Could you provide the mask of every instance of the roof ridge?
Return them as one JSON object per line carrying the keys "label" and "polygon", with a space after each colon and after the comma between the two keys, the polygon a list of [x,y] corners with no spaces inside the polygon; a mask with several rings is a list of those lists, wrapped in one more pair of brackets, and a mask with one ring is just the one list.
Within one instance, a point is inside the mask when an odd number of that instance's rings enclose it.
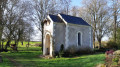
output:
{"label": "roof ridge", "polygon": [[61,22],[61,20],[59,16],[57,15],[55,15],[49,14],[50,18],[55,22]]}
{"label": "roof ridge", "polygon": [[[78,18],[82,18],[81,19],[83,18],[75,16],[64,14],[63,15],[74,17]],[[60,14],[62,14],[61,12]]]}
{"label": "roof ridge", "polygon": [[85,25],[90,26],[89,23],[88,23],[85,21],[80,17],[73,16],[64,14],[60,14],[64,20],[68,23],[77,24],[81,25]]}

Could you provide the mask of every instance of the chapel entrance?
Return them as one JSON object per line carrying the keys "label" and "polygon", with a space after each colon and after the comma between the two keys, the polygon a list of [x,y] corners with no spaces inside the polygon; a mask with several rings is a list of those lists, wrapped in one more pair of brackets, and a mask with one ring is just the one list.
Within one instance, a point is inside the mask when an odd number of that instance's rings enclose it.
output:
{"label": "chapel entrance", "polygon": [[46,35],[45,48],[45,53],[46,55],[50,55],[50,35],[48,34]]}

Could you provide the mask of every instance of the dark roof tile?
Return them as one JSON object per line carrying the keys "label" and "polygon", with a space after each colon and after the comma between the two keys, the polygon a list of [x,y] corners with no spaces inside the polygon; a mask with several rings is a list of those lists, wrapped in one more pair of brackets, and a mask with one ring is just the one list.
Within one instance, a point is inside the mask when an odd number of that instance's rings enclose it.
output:
{"label": "dark roof tile", "polygon": [[73,16],[62,14],[60,14],[65,21],[69,23],[75,24],[84,25],[90,26],[87,22],[82,19],[83,18]]}
{"label": "dark roof tile", "polygon": [[53,21],[54,22],[61,22],[62,21],[58,16],[54,15],[49,15],[50,17]]}
{"label": "dark roof tile", "polygon": [[[64,20],[68,23],[77,24],[81,25],[85,25],[90,26],[87,22],[82,19],[82,18],[68,15],[62,14],[60,14]],[[59,16],[53,15],[49,15],[50,17],[53,21],[54,22],[62,22],[62,21]]]}

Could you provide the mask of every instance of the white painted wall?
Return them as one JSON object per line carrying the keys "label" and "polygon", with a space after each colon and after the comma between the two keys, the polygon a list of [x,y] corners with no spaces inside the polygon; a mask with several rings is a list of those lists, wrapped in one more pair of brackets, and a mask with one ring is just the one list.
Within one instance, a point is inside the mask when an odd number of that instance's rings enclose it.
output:
{"label": "white painted wall", "polygon": [[65,27],[66,27],[64,23],[54,23],[54,38],[53,36],[54,42],[54,46],[55,52],[58,52],[59,51],[62,44],[65,46],[65,31],[66,31]]}
{"label": "white painted wall", "polygon": [[[53,32],[54,36],[54,44],[55,52],[58,52],[60,49],[61,44],[65,44],[64,45],[65,50],[67,50],[69,46],[74,46],[72,45],[76,46],[76,49],[81,50],[82,49],[89,48],[93,48],[92,45],[92,31],[91,26],[87,26],[81,25],[72,24],[68,23],[66,28],[66,24],[64,23],[54,23],[54,34]],[[82,42],[81,40],[82,44],[81,46],[78,46],[78,32],[81,32],[82,36]]]}
{"label": "white painted wall", "polygon": [[[43,54],[44,56],[46,51],[45,48],[45,38],[47,37],[45,37],[47,34],[51,35],[50,46],[50,54],[52,57],[53,48],[53,46],[55,51],[53,52],[57,52],[59,51],[62,44],[64,45],[64,48],[65,50],[69,48],[68,47],[73,45],[77,47],[75,48],[79,50],[87,48],[93,48],[93,44],[92,41],[93,43],[92,36],[92,27],[90,26],[80,25],[67,23],[64,19],[64,22],[61,23],[53,22],[49,16],[47,17],[50,21],[50,25],[44,25],[44,41],[43,44],[44,44],[43,47],[44,51],[43,49]],[[82,45],[80,46],[78,46],[78,32],[81,32],[82,36]]]}
{"label": "white painted wall", "polygon": [[[91,26],[80,25],[72,24],[68,23],[69,27],[68,25],[68,31],[69,29],[68,34],[68,45],[67,43],[68,47],[74,45],[75,45],[78,50],[86,48],[92,48],[92,35],[91,37],[92,33],[91,30]],[[82,35],[81,39],[82,41],[80,42],[82,42],[81,46],[78,46],[78,33],[79,31]]]}
{"label": "white painted wall", "polygon": [[48,25],[44,24],[44,37],[43,42],[44,40],[43,45],[44,43],[43,48],[43,55],[47,54],[45,53],[46,51],[45,47],[45,43],[46,35],[49,34],[51,36],[50,41],[50,56],[52,56],[52,53],[53,49],[52,51],[53,47],[52,48],[53,44],[52,46],[53,41],[52,43],[53,35],[53,28],[54,30],[53,26],[53,22],[49,16],[46,17],[50,20],[50,25]]}

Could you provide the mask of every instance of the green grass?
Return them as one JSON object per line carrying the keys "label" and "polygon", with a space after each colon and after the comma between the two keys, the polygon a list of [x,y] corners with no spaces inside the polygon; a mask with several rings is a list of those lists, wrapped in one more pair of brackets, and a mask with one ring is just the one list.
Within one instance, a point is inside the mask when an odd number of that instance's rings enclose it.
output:
{"label": "green grass", "polygon": [[69,58],[63,58],[65,57],[60,58],[46,59],[41,58],[38,56],[42,55],[41,48],[42,47],[29,47],[28,49],[25,47],[19,47],[18,50],[20,51],[16,52],[9,52],[11,51],[7,52],[3,52],[1,53],[3,57],[4,62],[2,63],[0,63],[0,67],[5,67],[9,66],[7,67],[12,67],[16,65],[15,63],[11,63],[10,60],[9,60],[5,57],[8,57],[14,59],[18,65],[21,65],[23,67],[94,67],[98,64],[100,63],[104,63],[105,55],[103,54],[85,55],[80,56]]}
{"label": "green grass", "polygon": [[0,67],[12,67],[13,66],[12,62],[9,61],[9,59],[3,56],[2,59],[3,57],[3,61],[4,62],[0,63]]}
{"label": "green grass", "polygon": [[[18,47],[26,47],[26,43],[27,44],[29,43],[25,41],[23,42],[23,46],[21,42],[18,42]],[[41,44],[41,42],[36,42],[38,41],[34,42],[35,41],[31,42],[33,41],[29,42],[30,46],[33,47],[33,45],[37,44]],[[11,44],[15,44],[15,41],[11,41],[10,45]],[[2,43],[5,45],[3,46],[5,46],[7,42]]]}

